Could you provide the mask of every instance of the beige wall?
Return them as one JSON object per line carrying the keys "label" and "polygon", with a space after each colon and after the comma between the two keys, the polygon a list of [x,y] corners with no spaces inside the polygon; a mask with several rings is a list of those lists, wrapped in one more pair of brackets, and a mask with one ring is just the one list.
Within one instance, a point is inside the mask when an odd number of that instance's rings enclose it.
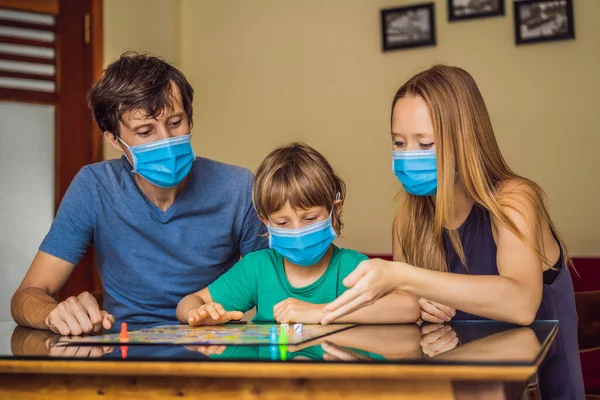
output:
{"label": "beige wall", "polygon": [[[600,255],[600,213],[596,206],[600,193],[597,152],[600,147],[596,94],[600,92],[600,51],[599,1],[575,1],[576,40],[514,47],[512,1],[508,0],[506,17],[447,23],[446,0],[436,0],[437,47],[382,53],[380,49],[379,9],[418,1],[386,0],[253,0],[180,0],[175,6],[156,0],[150,20],[161,19],[166,12],[180,12],[167,35],[179,35],[166,41],[156,32],[149,36],[133,28],[133,38],[125,37],[123,27],[112,20],[117,8],[132,11],[144,1],[106,1],[107,30],[114,26],[115,32],[106,32],[107,58],[116,56],[123,44],[149,49],[169,59],[173,55],[196,89],[194,143],[197,154],[254,169],[269,151],[279,144],[302,139],[322,152],[347,182],[348,189],[342,245],[371,253],[391,253],[391,223],[394,212],[393,197],[400,187],[391,170],[389,127],[389,104],[396,89],[413,74],[438,62],[461,66],[473,74],[485,97],[504,156],[516,171],[539,182],[548,192],[551,214],[574,255]],[[157,24],[149,23],[150,32]]]}
{"label": "beige wall", "polygon": [[[118,58],[124,51],[150,52],[157,55],[172,63],[177,64],[179,55],[178,22],[180,16],[179,7],[179,0],[103,0],[104,11],[103,18],[104,64],[107,65]],[[121,155],[105,142],[104,147],[104,154],[106,159],[117,157]]]}

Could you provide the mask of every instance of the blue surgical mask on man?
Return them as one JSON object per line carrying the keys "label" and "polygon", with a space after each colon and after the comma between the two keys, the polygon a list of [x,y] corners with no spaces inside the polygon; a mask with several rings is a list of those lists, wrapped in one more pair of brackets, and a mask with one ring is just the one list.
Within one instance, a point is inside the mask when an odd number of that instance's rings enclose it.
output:
{"label": "blue surgical mask on man", "polygon": [[191,144],[191,134],[176,136],[148,143],[133,146],[129,146],[119,139],[123,145],[127,147],[133,159],[133,171],[154,185],[165,188],[170,188],[175,186],[179,183],[188,175],[195,160],[195,156]]}
{"label": "blue surgical mask on man", "polygon": [[[269,225],[267,227],[269,234],[269,247],[276,251],[289,261],[296,265],[305,266],[311,266],[317,264],[323,257],[332,243],[337,236],[332,224],[332,218],[333,208],[328,218],[324,220],[301,228],[293,229],[274,228]],[[339,199],[339,193],[336,199]]]}
{"label": "blue surgical mask on man", "polygon": [[428,196],[435,195],[437,191],[437,175],[436,150],[425,150],[407,151],[392,151],[393,167],[393,171],[402,184],[405,190],[409,193],[418,196]]}

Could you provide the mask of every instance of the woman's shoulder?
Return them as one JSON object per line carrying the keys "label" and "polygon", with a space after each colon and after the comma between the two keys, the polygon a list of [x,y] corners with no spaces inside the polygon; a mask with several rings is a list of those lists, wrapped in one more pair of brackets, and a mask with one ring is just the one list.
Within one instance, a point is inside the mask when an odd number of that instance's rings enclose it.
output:
{"label": "woman's shoulder", "polygon": [[490,212],[492,223],[496,233],[499,226],[504,226],[514,233],[520,232],[521,235],[528,236],[532,239],[539,234],[540,228],[544,227],[549,217],[546,210],[546,202],[545,193],[537,183],[525,178],[517,177],[500,183],[496,186],[495,197],[500,213],[494,213]]}
{"label": "woman's shoulder", "polygon": [[501,206],[523,206],[528,207],[540,205],[543,205],[545,201],[545,193],[539,185],[533,181],[526,178],[516,177],[498,183],[495,188],[495,197]]}

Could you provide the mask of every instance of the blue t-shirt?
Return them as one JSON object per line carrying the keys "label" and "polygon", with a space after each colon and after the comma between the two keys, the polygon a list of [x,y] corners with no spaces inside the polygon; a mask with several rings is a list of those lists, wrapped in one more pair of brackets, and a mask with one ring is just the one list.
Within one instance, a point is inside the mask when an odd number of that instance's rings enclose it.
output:
{"label": "blue t-shirt", "polygon": [[252,174],[249,170],[198,157],[194,162],[189,181],[169,209],[164,212],[150,202],[137,185],[131,164],[123,157],[86,166],[76,175],[64,197],[48,234],[40,246],[40,250],[74,264],[78,263],[90,245],[94,244],[99,272],[104,288],[104,309],[113,314],[117,321],[148,323],[176,320],[176,306],[182,297],[206,287],[238,261],[245,254],[268,247],[264,226],[257,217],[251,201]]}

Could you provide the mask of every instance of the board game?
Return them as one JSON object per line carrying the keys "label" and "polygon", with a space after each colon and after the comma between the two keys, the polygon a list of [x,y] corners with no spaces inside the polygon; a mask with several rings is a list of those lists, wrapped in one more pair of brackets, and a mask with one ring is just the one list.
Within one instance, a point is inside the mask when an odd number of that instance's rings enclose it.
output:
{"label": "board game", "polygon": [[[280,324],[255,324],[239,325],[226,324],[224,325],[192,327],[188,325],[168,325],[131,331],[127,340],[120,339],[119,333],[98,336],[66,337],[60,339],[59,343],[65,345],[190,345],[268,345],[273,344],[273,328],[275,326],[279,342]],[[313,325],[305,323],[301,332],[296,332],[290,327],[286,335],[286,344],[293,345],[299,344],[351,328],[357,325],[351,324]]]}

